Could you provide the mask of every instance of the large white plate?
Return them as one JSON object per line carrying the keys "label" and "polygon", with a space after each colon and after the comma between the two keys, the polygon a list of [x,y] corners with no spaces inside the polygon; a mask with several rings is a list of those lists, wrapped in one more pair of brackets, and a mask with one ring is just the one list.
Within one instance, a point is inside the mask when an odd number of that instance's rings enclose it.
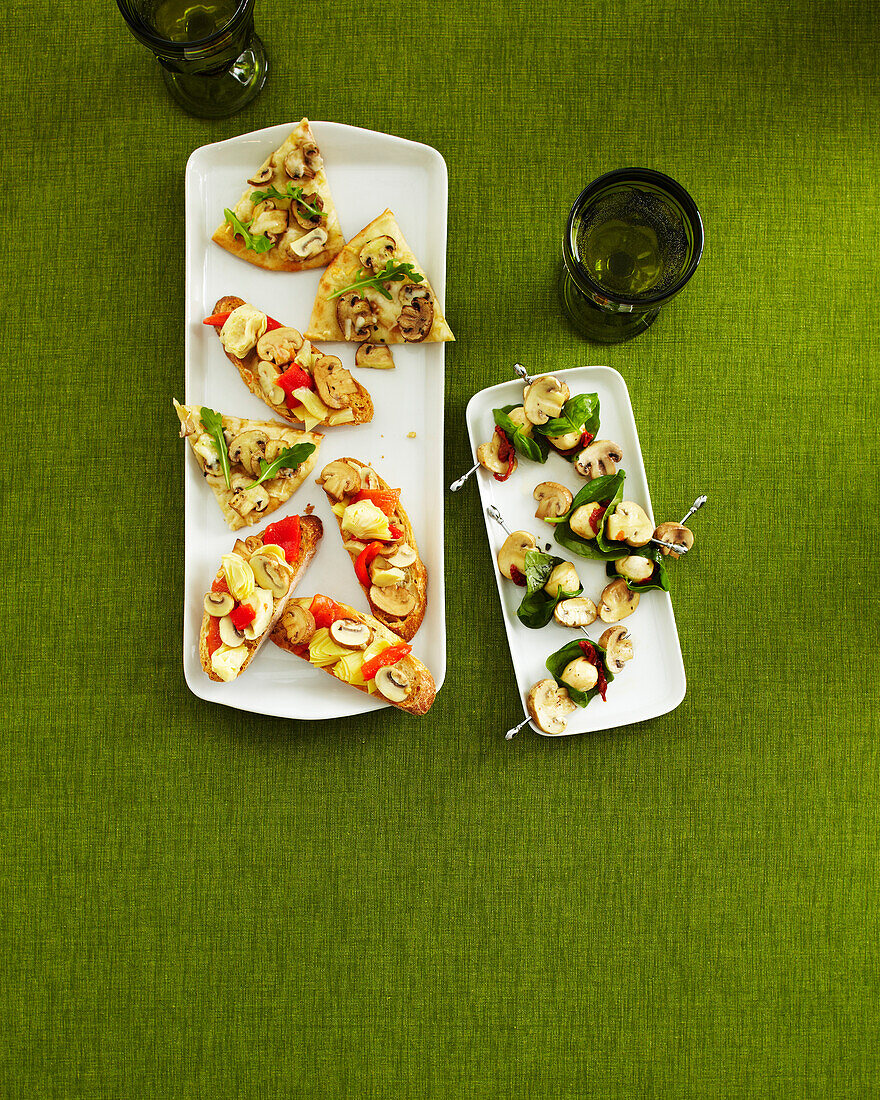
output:
{"label": "large white plate", "polygon": [[[321,271],[285,273],[263,271],[231,255],[210,241],[227,208],[239,201],[246,179],[292,130],[295,121],[199,148],[189,158],[186,173],[186,284],[185,401],[243,417],[271,419],[270,409],[248,391],[226,356],[214,332],[200,323],[221,295],[238,295],[279,320],[303,330],[307,325]],[[387,482],[399,488],[429,574],[428,610],[412,650],[431,670],[439,689],[445,676],[446,652],[443,535],[444,344],[394,346],[394,371],[358,370],[354,373],[374,397],[375,417],[367,426],[326,429],[315,472],[336,457],[351,456],[372,463]],[[185,466],[185,549],[184,666],[187,685],[200,698],[259,713],[312,720],[333,718],[375,710],[386,705],[267,643],[240,678],[228,684],[214,683],[202,671],[197,649],[203,599],[223,555],[235,541],[186,444],[181,442]],[[347,240],[388,207],[395,213],[410,246],[425,269],[442,306],[444,302],[447,210],[447,172],[444,160],[434,148],[388,135],[328,122],[311,123]],[[366,611],[368,607],[338,533],[337,523],[313,475],[286,505],[265,522],[304,510],[310,502],[325,525],[320,551],[297,588],[299,596],[321,592]],[[355,344],[335,343],[331,349],[353,370]],[[243,537],[264,527],[260,524],[237,533]]]}
{"label": "large white plate", "polygon": [[[544,466],[518,456],[518,470],[506,482],[498,482],[482,467],[476,474],[510,650],[525,715],[525,698],[532,684],[549,676],[544,662],[549,655],[583,632],[560,627],[553,621],[540,630],[526,628],[515,615],[525,591],[500,575],[495,558],[506,536],[501,527],[485,513],[490,504],[498,507],[509,529],[532,531],[540,548],[574,563],[587,595],[597,603],[606,583],[605,562],[575,556],[554,541],[552,526],[536,518],[533,490],[540,481],[553,480],[567,486],[575,495],[584,484],[564,458],[551,452]],[[606,703],[596,696],[569,718],[566,734],[597,731],[646,720],[673,710],[685,698],[686,680],[670,595],[658,590],[642,594],[637,612],[623,621],[633,639],[635,656],[608,688]],[[626,471],[625,497],[641,504],[653,519],[648,487],[629,395],[623,377],[610,367],[593,366],[553,372],[555,377],[565,380],[572,394],[596,392],[600,400],[600,437],[616,441],[623,450],[622,468]],[[489,439],[494,427],[492,409],[522,403],[523,383],[518,379],[479,391],[468,403],[466,418],[474,459],[479,445]],[[591,638],[597,641],[608,625],[598,621],[588,629]],[[673,561],[668,572],[674,587],[676,570],[687,566]],[[531,727],[541,733],[533,721]]]}

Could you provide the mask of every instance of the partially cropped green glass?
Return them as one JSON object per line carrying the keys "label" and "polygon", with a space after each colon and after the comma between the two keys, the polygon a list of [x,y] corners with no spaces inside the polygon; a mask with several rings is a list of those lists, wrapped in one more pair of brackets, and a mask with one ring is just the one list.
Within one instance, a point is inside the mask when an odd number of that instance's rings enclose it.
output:
{"label": "partially cropped green glass", "polygon": [[226,117],[239,111],[259,94],[267,78],[268,64],[262,43],[254,31],[253,12],[255,0],[205,0],[201,3],[190,0],[117,0],[117,4],[133,35],[158,58],[169,93],[189,113],[200,117],[217,118]]}
{"label": "partially cropped green glass", "polygon": [[580,333],[595,343],[612,344],[628,340],[649,328],[663,306],[684,288],[699,264],[703,247],[703,225],[697,206],[685,189],[665,174],[645,168],[625,168],[604,174],[582,191],[571,210],[563,243],[563,267],[559,291],[566,314]]}

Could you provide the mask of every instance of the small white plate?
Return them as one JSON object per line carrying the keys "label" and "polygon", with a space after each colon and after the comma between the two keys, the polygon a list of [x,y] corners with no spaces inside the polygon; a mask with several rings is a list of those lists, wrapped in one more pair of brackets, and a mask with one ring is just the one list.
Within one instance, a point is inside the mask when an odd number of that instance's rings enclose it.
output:
{"label": "small white plate", "polygon": [[[389,485],[402,488],[401,501],[412,522],[429,577],[428,609],[412,650],[430,669],[439,688],[445,678],[446,654],[443,524],[444,344],[394,345],[395,371],[354,370],[373,398],[376,415],[368,425],[325,429],[315,473],[265,524],[313,505],[325,528],[318,554],[296,589],[299,596],[320,592],[365,611],[369,610],[323,492],[313,479],[333,458],[351,456],[372,464]],[[295,121],[195,149],[186,168],[186,283],[185,402],[244,417],[272,420],[271,410],[248,391],[211,329],[201,323],[222,295],[237,295],[286,324],[305,330],[322,270],[295,273],[267,272],[231,255],[210,240],[226,208],[236,205],[250,175],[293,129]],[[227,684],[212,682],[203,672],[197,651],[203,601],[223,555],[237,539],[263,529],[264,523],[232,533],[200,474],[188,443],[180,443],[185,472],[185,550],[184,667],[187,685],[198,697],[256,713],[309,720],[333,718],[376,710],[388,705],[336,680],[267,642],[242,677]],[[329,122],[311,122],[346,240],[389,207],[433,285],[442,308],[445,294],[447,171],[443,157],[433,148],[393,136]],[[353,371],[355,344],[326,345]],[[169,400],[169,426],[176,419]]]}
{"label": "small white plate", "polygon": [[[512,660],[525,715],[525,700],[531,685],[550,675],[545,666],[547,657],[572,639],[585,636],[582,631],[563,628],[553,621],[540,630],[526,628],[515,615],[525,590],[500,575],[495,558],[507,535],[485,510],[491,505],[497,506],[510,530],[529,530],[537,540],[539,548],[574,563],[586,595],[598,604],[600,592],[609,581],[604,562],[573,555],[554,540],[554,528],[535,517],[534,486],[543,481],[554,480],[568,487],[575,496],[584,483],[570,463],[552,450],[545,465],[537,464],[518,455],[518,469],[506,482],[498,482],[482,466],[476,474]],[[686,680],[670,594],[653,590],[642,594],[637,611],[623,622],[633,639],[634,657],[608,687],[606,703],[597,696],[570,716],[565,734],[592,732],[651,719],[675,709],[685,697]],[[640,503],[654,520],[634,417],[625,381],[617,371],[601,365],[552,372],[566,382],[572,395],[595,392],[600,396],[600,437],[616,441],[624,451],[621,466],[626,472],[625,497]],[[467,406],[466,419],[474,460],[478,446],[489,439],[494,429],[493,409],[522,403],[523,383],[518,378],[477,392]],[[591,638],[597,641],[608,625],[598,620],[588,631]],[[681,563],[672,563],[669,570],[673,587]],[[532,720],[531,727],[541,733]]]}

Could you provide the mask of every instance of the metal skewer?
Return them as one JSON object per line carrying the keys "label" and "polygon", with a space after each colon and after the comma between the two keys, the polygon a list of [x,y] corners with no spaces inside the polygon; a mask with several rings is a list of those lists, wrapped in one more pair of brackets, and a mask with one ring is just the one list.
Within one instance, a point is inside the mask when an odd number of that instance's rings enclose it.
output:
{"label": "metal skewer", "polygon": [[521,364],[514,364],[514,370],[523,380],[527,384],[532,384],[533,378],[528,374],[526,370]]}
{"label": "metal skewer", "polygon": [[466,482],[479,468],[481,464],[478,461],[474,466],[461,477],[452,483],[449,487],[451,492],[456,492],[463,487]]}
{"label": "metal skewer", "polygon": [[511,740],[524,726],[528,724],[530,720],[530,716],[528,716],[516,726],[506,732],[505,737],[506,740]]}
{"label": "metal skewer", "polygon": [[689,518],[704,505],[706,504],[708,499],[707,495],[702,495],[696,499],[694,503],[684,517],[679,521],[683,526]]}
{"label": "metal skewer", "polygon": [[502,527],[509,536],[511,533],[504,520],[497,506],[491,505],[487,507],[486,511],[489,516]]}

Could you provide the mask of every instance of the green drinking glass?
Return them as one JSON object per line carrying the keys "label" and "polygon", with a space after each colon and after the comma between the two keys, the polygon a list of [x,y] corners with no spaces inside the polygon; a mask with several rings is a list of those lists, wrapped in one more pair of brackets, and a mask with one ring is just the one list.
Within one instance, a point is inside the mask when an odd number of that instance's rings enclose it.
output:
{"label": "green drinking glass", "polygon": [[628,340],[649,328],[665,304],[678,294],[694,273],[701,258],[704,238],[702,222],[697,205],[685,189],[665,174],[645,168],[626,168],[603,174],[581,192],[570,211],[564,242],[560,295],[565,312],[580,334],[595,343],[612,344]]}
{"label": "green drinking glass", "polygon": [[185,111],[198,117],[221,118],[235,114],[259,94],[267,78],[268,64],[263,45],[254,31],[253,14],[254,0],[117,0],[118,7],[133,35],[158,58],[169,92]]}

